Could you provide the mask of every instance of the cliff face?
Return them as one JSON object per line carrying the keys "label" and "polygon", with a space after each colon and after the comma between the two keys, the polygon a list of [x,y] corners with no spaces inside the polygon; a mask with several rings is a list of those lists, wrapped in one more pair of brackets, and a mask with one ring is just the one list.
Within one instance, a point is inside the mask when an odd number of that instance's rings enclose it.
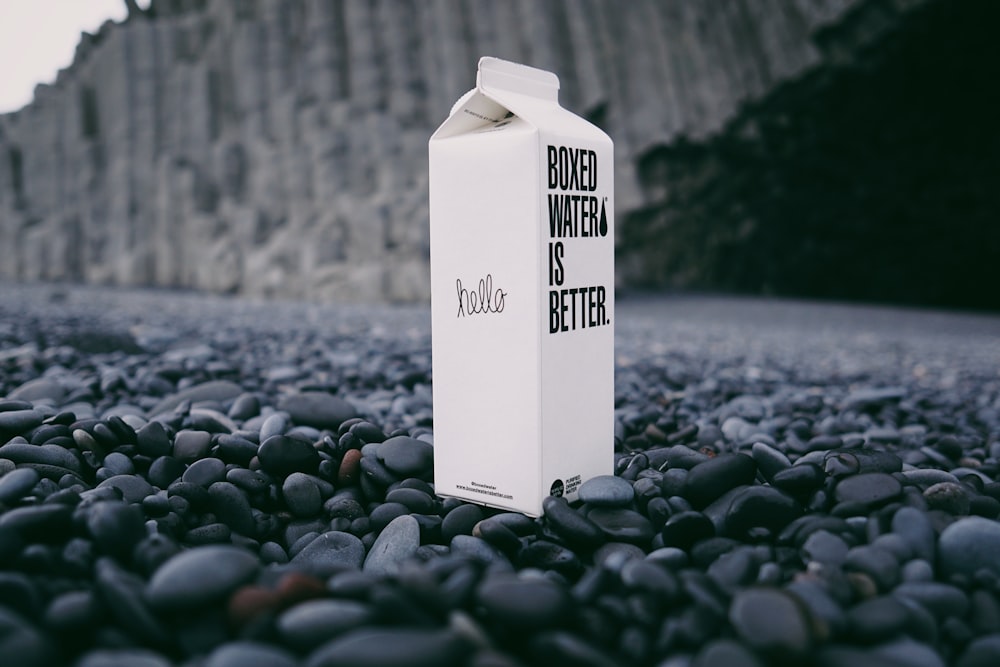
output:
{"label": "cliff face", "polygon": [[[473,85],[477,57],[493,55],[556,71],[561,77],[563,105],[603,126],[616,141],[618,216],[623,225],[663,197],[656,180],[640,179],[639,168],[665,148],[716,136],[743,108],[806,71],[847,57],[920,0],[747,0],[719,3],[678,0],[592,0],[484,2],[469,0],[154,0],[147,14],[133,8],[129,20],[82,39],[73,65],[51,86],[38,87],[33,105],[0,118],[0,274],[5,278],[192,287],[254,295],[366,300],[419,300],[428,296],[426,139],[456,98]],[[847,42],[823,39],[861,15],[863,30]],[[626,250],[625,270],[643,265]]]}

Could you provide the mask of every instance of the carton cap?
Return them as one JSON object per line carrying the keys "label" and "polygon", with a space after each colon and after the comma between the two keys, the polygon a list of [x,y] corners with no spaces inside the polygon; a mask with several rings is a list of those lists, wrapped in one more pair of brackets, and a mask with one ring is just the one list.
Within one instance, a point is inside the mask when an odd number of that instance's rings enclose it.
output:
{"label": "carton cap", "polygon": [[525,95],[558,104],[559,79],[554,73],[503,60],[495,57],[482,57],[478,62],[477,88],[485,94],[492,96],[502,96],[503,92]]}

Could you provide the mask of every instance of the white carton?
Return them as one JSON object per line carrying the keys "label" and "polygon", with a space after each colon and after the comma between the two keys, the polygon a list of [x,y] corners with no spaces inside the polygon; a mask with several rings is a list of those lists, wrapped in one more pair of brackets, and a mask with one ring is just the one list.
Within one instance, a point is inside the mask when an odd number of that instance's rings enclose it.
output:
{"label": "white carton", "polygon": [[558,105],[559,81],[555,74],[493,58],[480,59],[476,88],[457,101],[450,115],[429,140],[435,487],[439,494],[539,516],[545,496],[562,495],[573,501],[583,480],[613,472],[614,237],[613,218],[613,142],[603,131]]}

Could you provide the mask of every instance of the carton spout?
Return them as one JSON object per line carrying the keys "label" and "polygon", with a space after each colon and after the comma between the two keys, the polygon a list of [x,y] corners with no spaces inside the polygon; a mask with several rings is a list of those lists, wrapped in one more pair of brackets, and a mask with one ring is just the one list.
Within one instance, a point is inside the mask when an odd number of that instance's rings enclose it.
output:
{"label": "carton spout", "polygon": [[483,57],[479,60],[477,78],[477,88],[486,95],[502,97],[504,93],[513,93],[532,97],[558,104],[559,78],[550,72],[492,57]]}

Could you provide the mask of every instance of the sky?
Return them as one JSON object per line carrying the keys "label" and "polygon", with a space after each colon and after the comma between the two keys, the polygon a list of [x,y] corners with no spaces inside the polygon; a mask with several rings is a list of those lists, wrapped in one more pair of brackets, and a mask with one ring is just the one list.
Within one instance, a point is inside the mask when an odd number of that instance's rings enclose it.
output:
{"label": "sky", "polygon": [[[18,110],[30,102],[37,83],[54,83],[57,72],[71,63],[82,31],[95,33],[106,19],[121,21],[127,16],[124,0],[0,0],[0,113]],[[140,7],[148,6],[148,2],[139,1]]]}

